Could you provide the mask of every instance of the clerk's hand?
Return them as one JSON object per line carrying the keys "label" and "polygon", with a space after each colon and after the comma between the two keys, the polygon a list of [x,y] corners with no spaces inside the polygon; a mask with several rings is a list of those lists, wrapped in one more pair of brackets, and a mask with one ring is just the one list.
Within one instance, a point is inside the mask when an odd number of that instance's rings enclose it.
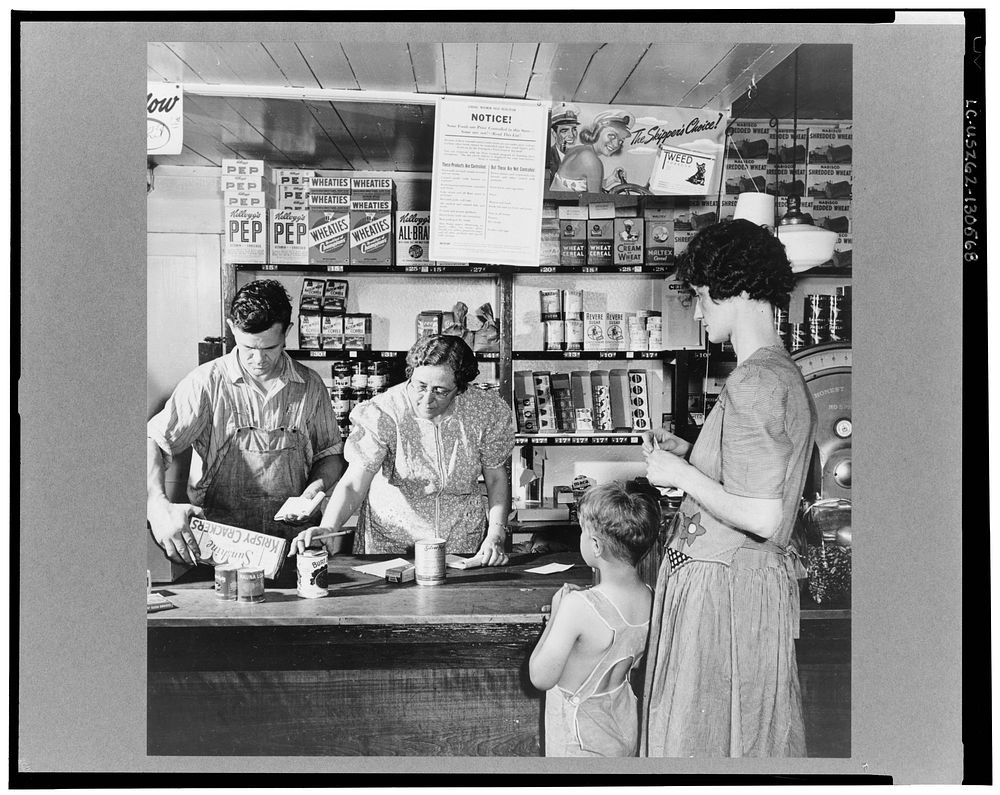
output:
{"label": "clerk's hand", "polygon": [[668,488],[672,487],[683,488],[679,481],[683,476],[685,470],[691,466],[685,459],[673,453],[660,449],[645,454],[647,469],[646,477],[653,486]]}
{"label": "clerk's hand", "polygon": [[[320,500],[311,510],[295,512],[289,511],[284,514],[281,521],[287,524],[294,525],[300,525],[310,521],[316,514],[319,509],[325,507],[325,504],[329,499],[328,495],[324,500]],[[319,482],[308,485],[299,497],[299,499],[305,502],[311,502],[317,495],[322,493],[322,489]]]}
{"label": "clerk's hand", "polygon": [[190,528],[190,518],[204,516],[203,509],[192,504],[163,502],[146,512],[153,536],[157,543],[164,551],[167,557],[174,562],[190,565],[197,565],[200,554],[200,548]]}
{"label": "clerk's hand", "polygon": [[325,539],[315,540],[316,537],[335,532],[335,529],[331,527],[313,526],[301,531],[292,539],[287,557],[303,553],[306,549],[311,547],[315,548],[326,547],[328,553],[332,553],[332,539]]}
{"label": "clerk's hand", "polygon": [[687,455],[691,447],[690,443],[661,427],[655,430],[641,432],[643,453],[649,453],[657,449],[666,451],[682,457]]}
{"label": "clerk's hand", "polygon": [[474,557],[481,560],[481,565],[485,567],[492,566],[502,566],[508,564],[509,558],[504,550],[505,540],[505,534],[488,533],[480,548]]}

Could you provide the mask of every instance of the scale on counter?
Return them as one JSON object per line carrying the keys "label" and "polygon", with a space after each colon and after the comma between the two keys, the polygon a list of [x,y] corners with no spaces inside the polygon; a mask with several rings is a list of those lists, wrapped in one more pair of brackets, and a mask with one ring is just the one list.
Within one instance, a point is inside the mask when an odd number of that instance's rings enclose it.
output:
{"label": "scale on counter", "polygon": [[816,449],[814,453],[810,478],[811,483],[807,485],[807,495],[818,493],[822,499],[851,499],[851,482],[852,472],[851,451],[853,427],[851,409],[852,369],[852,348],[848,342],[833,342],[802,349],[792,354],[803,374],[817,411]]}

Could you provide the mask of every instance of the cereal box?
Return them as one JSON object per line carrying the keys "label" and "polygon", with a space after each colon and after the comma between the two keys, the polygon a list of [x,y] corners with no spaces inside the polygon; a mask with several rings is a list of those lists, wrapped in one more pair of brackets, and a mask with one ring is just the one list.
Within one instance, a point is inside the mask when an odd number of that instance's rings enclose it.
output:
{"label": "cereal box", "polygon": [[587,259],[587,231],[588,211],[586,207],[570,206],[564,207],[560,206],[558,210],[560,255],[560,265],[568,267],[586,265]]}
{"label": "cereal box", "polygon": [[350,225],[349,212],[345,209],[341,212],[314,210],[308,210],[309,230],[309,260],[310,264],[338,265],[345,266],[349,264],[349,239]]}
{"label": "cereal box", "polygon": [[649,265],[668,265],[674,263],[674,224],[673,209],[664,207],[647,207],[644,212],[645,242],[645,263]]}
{"label": "cereal box", "polygon": [[396,264],[401,266],[412,265],[429,265],[430,210],[405,210],[396,212],[396,235],[395,258]]}
{"label": "cereal box", "polygon": [[587,264],[591,266],[608,266],[613,264],[613,256],[612,247],[614,231],[615,207],[613,203],[591,203],[588,208],[589,219],[587,225]]}
{"label": "cereal box", "polygon": [[352,265],[373,265],[388,266],[392,265],[393,231],[392,198],[369,198],[368,194],[358,194],[352,193],[350,203],[350,261]]}
{"label": "cereal box", "polygon": [[269,262],[275,264],[308,264],[309,260],[309,210],[274,209],[269,211],[269,247],[270,253]]}
{"label": "cereal box", "polygon": [[613,264],[619,266],[633,266],[642,265],[644,261],[643,244],[644,231],[643,218],[614,218],[614,241]]}
{"label": "cereal box", "polygon": [[267,211],[262,208],[228,207],[225,210],[225,233],[223,251],[224,262],[231,263],[263,264],[268,262],[267,229]]}

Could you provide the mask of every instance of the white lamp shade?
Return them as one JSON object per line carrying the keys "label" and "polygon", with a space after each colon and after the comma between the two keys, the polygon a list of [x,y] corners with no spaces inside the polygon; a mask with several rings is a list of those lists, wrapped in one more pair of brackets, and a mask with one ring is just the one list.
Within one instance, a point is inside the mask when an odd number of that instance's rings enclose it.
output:
{"label": "white lamp shade", "polygon": [[734,219],[743,219],[748,220],[760,226],[774,227],[775,203],[775,196],[766,193],[754,192],[743,192],[738,195],[736,207],[734,213]]}
{"label": "white lamp shade", "polygon": [[775,231],[776,235],[785,248],[786,254],[791,264],[793,272],[800,272],[822,264],[832,258],[837,237],[837,233],[809,224],[778,225]]}

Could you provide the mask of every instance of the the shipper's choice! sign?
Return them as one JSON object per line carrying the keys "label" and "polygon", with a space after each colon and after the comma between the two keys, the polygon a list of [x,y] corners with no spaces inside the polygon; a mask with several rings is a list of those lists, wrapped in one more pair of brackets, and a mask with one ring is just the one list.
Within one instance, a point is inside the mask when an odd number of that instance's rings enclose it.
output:
{"label": "the shipper's choice! sign", "polygon": [[441,97],[436,104],[431,211],[430,260],[537,266],[539,258],[548,104],[534,101],[460,97]]}
{"label": "the shipper's choice! sign", "polygon": [[201,562],[210,565],[230,563],[246,567],[258,567],[263,569],[266,578],[274,579],[283,561],[288,542],[284,539],[195,517],[190,520],[190,526],[201,552]]}
{"label": "the shipper's choice! sign", "polygon": [[181,154],[183,141],[183,91],[180,84],[170,83],[151,83],[147,84],[147,154]]}

